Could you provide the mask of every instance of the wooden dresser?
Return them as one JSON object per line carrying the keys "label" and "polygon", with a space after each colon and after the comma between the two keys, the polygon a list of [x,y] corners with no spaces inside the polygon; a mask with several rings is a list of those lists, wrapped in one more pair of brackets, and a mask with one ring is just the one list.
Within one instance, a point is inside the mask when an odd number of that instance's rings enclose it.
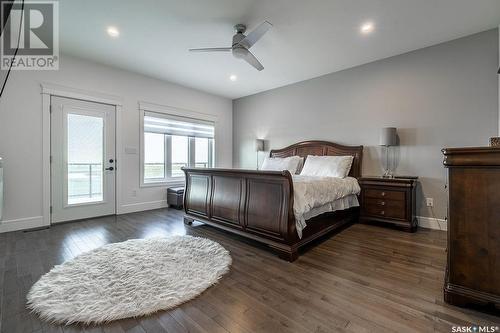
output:
{"label": "wooden dresser", "polygon": [[417,227],[417,221],[415,215],[416,190],[417,178],[394,178],[372,177],[363,177],[358,180],[361,187],[360,203],[361,207],[360,218],[360,222],[379,222],[400,227],[407,231],[415,231]]}
{"label": "wooden dresser", "polygon": [[451,304],[462,306],[470,304],[479,305],[493,305],[500,308],[500,148],[482,147],[480,148],[457,148],[443,149],[444,159],[444,166],[448,169],[449,203],[448,240],[447,267],[445,279],[444,294],[445,301]]}

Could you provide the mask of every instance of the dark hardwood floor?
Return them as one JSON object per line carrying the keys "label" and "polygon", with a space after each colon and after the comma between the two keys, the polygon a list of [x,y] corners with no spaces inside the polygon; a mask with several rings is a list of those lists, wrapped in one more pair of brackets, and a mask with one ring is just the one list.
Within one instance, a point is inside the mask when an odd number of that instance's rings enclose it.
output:
{"label": "dark hardwood floor", "polygon": [[[163,209],[57,225],[45,230],[0,234],[0,331],[8,333],[17,332],[154,332],[362,332],[451,332],[451,326],[486,325],[500,326],[500,317],[484,314],[443,304],[443,286],[446,236],[444,232],[421,229],[413,234],[369,225],[355,225],[319,243],[302,254],[295,263],[287,263],[258,245],[204,225],[183,226],[181,211]],[[233,263],[231,270],[217,285],[209,289],[198,298],[170,311],[161,312],[148,317],[123,320],[96,327],[70,326],[62,327],[43,322],[25,309],[25,296],[32,284],[53,266],[68,260],[81,253],[108,243],[123,241],[127,239],[166,236],[173,234],[188,234],[205,237],[218,241],[231,252]]]}

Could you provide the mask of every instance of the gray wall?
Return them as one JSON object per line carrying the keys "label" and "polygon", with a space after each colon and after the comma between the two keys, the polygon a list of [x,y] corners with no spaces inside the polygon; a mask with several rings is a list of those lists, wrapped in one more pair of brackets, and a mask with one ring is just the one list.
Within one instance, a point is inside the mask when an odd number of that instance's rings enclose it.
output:
{"label": "gray wall", "polygon": [[[400,147],[396,150],[397,160],[397,175],[419,175],[421,183],[418,192],[418,216],[445,218],[447,203],[444,187],[445,176],[440,149],[444,147],[486,145],[490,136],[495,136],[498,131],[498,81],[496,72],[498,68],[498,28],[470,36],[298,83],[239,99],[233,101],[233,167],[256,168],[256,155],[253,142],[257,138],[269,140],[269,149],[283,147],[302,140],[318,139],[332,141],[344,144],[364,145],[363,175],[378,175],[382,173],[383,165],[378,139],[379,128],[387,126],[397,127],[400,138]],[[424,203],[424,197],[434,197],[434,209],[428,209]]]}

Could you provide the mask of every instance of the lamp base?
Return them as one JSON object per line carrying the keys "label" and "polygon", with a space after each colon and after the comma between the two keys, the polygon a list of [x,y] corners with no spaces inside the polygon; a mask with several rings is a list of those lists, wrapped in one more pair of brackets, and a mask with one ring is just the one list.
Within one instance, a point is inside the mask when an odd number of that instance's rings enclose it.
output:
{"label": "lamp base", "polygon": [[390,179],[394,178],[394,174],[389,170],[385,170],[384,174],[381,176],[384,178],[392,178]]}
{"label": "lamp base", "polygon": [[390,146],[388,144],[385,148],[385,170],[384,174],[381,176],[384,178],[394,178],[394,176],[391,170],[390,164],[389,161]]}

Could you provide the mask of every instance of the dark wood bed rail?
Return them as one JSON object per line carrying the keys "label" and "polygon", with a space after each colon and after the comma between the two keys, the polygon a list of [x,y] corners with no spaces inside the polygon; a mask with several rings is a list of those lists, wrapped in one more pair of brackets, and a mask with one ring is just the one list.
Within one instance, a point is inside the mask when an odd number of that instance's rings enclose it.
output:
{"label": "dark wood bed rail", "polygon": [[[184,201],[185,216],[184,221],[189,224],[196,220],[245,237],[259,241],[278,251],[281,258],[292,261],[298,257],[298,248],[333,230],[337,230],[356,221],[358,216],[357,208],[322,215],[313,219],[303,231],[303,238],[299,238],[296,229],[296,224],[293,208],[294,201],[292,175],[287,171],[267,171],[211,168],[183,168],[186,178]],[[344,146],[323,141],[306,141],[278,150],[271,150],[270,156],[279,157],[317,155],[354,155],[350,176],[359,177],[361,173],[362,146]]]}

